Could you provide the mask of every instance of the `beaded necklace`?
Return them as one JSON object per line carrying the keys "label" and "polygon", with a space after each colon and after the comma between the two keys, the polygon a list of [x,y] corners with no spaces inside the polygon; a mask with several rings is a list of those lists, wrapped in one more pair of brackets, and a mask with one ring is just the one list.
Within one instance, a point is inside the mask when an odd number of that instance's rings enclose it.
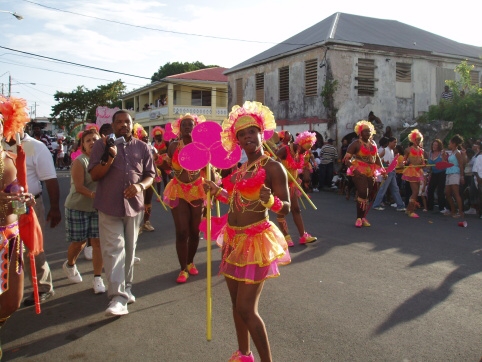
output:
{"label": "beaded necklace", "polygon": [[[242,196],[240,189],[248,187],[256,188],[263,184],[266,173],[263,167],[269,159],[266,155],[261,155],[257,160],[250,164],[244,163],[235,174],[235,180],[233,190],[229,200],[230,211],[241,211],[243,214],[245,211],[254,212],[264,212],[266,208],[260,210],[256,210],[261,203],[261,199],[251,200],[247,199]],[[250,174],[248,178],[245,178],[248,173]]]}

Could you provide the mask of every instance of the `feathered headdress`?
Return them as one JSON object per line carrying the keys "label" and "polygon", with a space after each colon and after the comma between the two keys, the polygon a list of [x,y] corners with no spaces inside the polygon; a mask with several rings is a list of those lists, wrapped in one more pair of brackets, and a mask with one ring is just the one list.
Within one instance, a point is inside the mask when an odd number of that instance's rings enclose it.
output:
{"label": "feathered headdress", "polygon": [[270,109],[259,102],[246,101],[241,108],[239,105],[234,105],[229,115],[228,119],[225,119],[222,125],[223,130],[221,133],[221,139],[223,147],[229,152],[232,152],[237,144],[236,133],[241,130],[249,127],[254,126],[260,129],[262,134],[266,130],[274,130],[276,126],[274,115]]}
{"label": "feathered headdress", "polygon": [[316,143],[316,134],[308,131],[305,131],[297,135],[295,142],[296,143],[303,147],[305,145],[309,145],[309,149],[310,148]]}
{"label": "feathered headdress", "polygon": [[135,123],[133,126],[133,130],[132,134],[134,138],[141,140],[148,135],[146,131],[144,129],[139,123]]}
{"label": "feathered headdress", "polygon": [[421,143],[423,140],[423,136],[419,130],[417,129],[413,129],[408,136],[409,141],[413,143],[415,143],[417,139],[421,139],[420,140]]}
{"label": "feathered headdress", "polygon": [[165,131],[164,130],[162,127],[158,126],[154,127],[151,131],[151,135],[153,138],[157,135],[163,135]]}
{"label": "feathered headdress", "polygon": [[79,131],[76,136],[76,139],[79,140],[81,139],[83,132],[84,131]]}
{"label": "feathered headdress", "polygon": [[26,110],[27,104],[26,99],[11,97],[7,98],[3,96],[0,96],[0,112],[2,116],[3,130],[3,134],[7,142],[11,139],[15,137],[15,134],[22,131],[27,123],[31,120],[30,119]]}
{"label": "feathered headdress", "polygon": [[199,116],[195,114],[186,113],[185,115],[172,122],[172,131],[178,138],[180,135],[180,127],[182,120],[186,119],[190,119],[194,121],[194,126],[198,126],[197,125],[206,121],[205,117],[202,115]]}
{"label": "feathered headdress", "polygon": [[369,129],[370,131],[371,136],[372,136],[377,133],[376,132],[374,127],[372,123],[368,121],[364,120],[360,120],[362,121],[357,122],[354,128],[355,133],[359,136],[364,129]]}

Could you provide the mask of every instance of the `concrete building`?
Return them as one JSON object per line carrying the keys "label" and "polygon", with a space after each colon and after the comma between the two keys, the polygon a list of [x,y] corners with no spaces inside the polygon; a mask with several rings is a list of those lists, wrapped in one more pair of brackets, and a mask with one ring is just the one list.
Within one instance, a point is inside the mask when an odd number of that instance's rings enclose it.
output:
{"label": "concrete building", "polygon": [[182,114],[188,113],[200,115],[204,115],[206,119],[221,122],[227,115],[227,77],[223,73],[228,69],[220,67],[215,67],[169,76],[126,94],[122,98],[122,108],[131,110],[136,122],[140,123],[147,131],[156,125],[163,125],[176,119]]}
{"label": "concrete building", "polygon": [[247,100],[256,100],[264,103],[273,111],[280,129],[287,129],[294,133],[309,129],[320,132],[324,138],[333,138],[339,142],[346,135],[352,132],[354,125],[358,120],[367,118],[370,111],[380,118],[384,127],[391,126],[395,133],[400,132],[404,124],[413,124],[418,116],[428,111],[429,106],[439,102],[446,80],[455,80],[454,68],[464,60],[476,66],[471,74],[472,83],[480,86],[482,66],[482,48],[463,44],[393,20],[386,20],[341,13],[336,13],[281,43],[229,69],[225,73],[228,77],[229,109],[236,104],[241,104]]}

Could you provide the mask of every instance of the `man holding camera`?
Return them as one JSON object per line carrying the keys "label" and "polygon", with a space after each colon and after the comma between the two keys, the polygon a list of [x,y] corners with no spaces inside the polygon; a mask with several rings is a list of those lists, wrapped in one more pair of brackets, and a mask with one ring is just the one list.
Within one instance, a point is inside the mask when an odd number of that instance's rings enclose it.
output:
{"label": "man holding camera", "polygon": [[135,298],[131,291],[133,279],[133,265],[139,227],[142,219],[142,211],[144,206],[143,191],[151,186],[155,173],[154,165],[149,149],[145,143],[132,137],[133,122],[129,113],[125,110],[120,110],[113,114],[112,125],[114,134],[97,141],[94,145],[91,155],[88,169],[93,180],[98,182],[93,206],[99,211],[99,225],[100,241],[105,271],[108,283],[108,295],[110,302],[105,315],[123,315],[128,313],[127,304],[134,303]]}

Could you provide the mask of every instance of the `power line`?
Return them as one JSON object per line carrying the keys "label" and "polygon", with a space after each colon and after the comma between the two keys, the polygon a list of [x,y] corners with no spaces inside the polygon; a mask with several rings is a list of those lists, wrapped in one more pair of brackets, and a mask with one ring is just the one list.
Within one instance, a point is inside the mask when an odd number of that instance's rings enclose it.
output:
{"label": "power line", "polygon": [[33,53],[26,52],[9,48],[2,46],[0,46],[1,49],[3,49],[29,55],[32,55],[40,58],[52,60],[63,63],[77,66],[106,72],[123,75],[138,78],[151,80],[151,78],[135,75],[130,74],[126,73],[118,72],[106,69],[90,66],[82,64],[54,58],[35,54]]}
{"label": "power line", "polygon": [[107,22],[126,26],[143,29],[154,31],[174,34],[200,37],[224,40],[244,42],[252,43],[265,44],[277,44],[296,45],[305,46],[309,44],[286,43],[288,42],[279,43],[251,40],[231,38],[215,36],[199,34],[192,33],[188,33],[173,31],[165,30],[144,26],[131,24],[112,20],[78,13],[71,11],[48,6],[41,4],[28,0],[23,0],[23,1],[45,8],[52,10],[71,14],[94,19]]}
{"label": "power line", "polygon": [[[38,67],[27,65],[20,63],[11,62],[0,60],[0,63],[2,63],[14,65],[24,67],[52,72],[57,73],[68,75],[97,80],[108,81],[108,82],[112,82],[115,80],[94,77],[78,74],[65,72],[39,67]],[[129,83],[125,82],[123,83],[135,86],[142,87],[143,85],[135,83]],[[31,58],[36,59],[33,57],[28,57],[26,58]],[[50,86],[53,87],[57,87],[55,86]],[[44,59],[39,59],[42,60]]]}

